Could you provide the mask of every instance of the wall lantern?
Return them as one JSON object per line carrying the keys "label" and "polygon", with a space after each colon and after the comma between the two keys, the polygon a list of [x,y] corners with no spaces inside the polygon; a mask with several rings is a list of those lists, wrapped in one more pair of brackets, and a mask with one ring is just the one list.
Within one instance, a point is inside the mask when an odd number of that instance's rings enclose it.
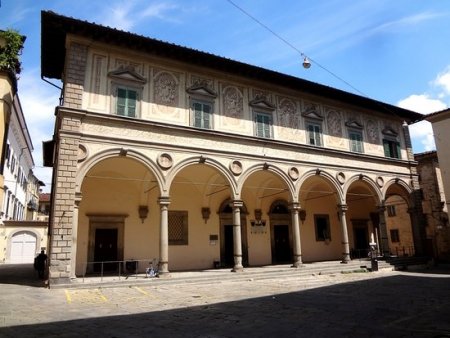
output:
{"label": "wall lantern", "polygon": [[302,222],[303,223],[305,221],[306,217],[306,210],[302,209],[300,210],[299,211],[299,215],[300,219]]}
{"label": "wall lantern", "polygon": [[149,210],[148,211],[148,206],[145,206],[141,205],[138,210],[139,214],[139,217],[141,220],[143,224],[145,222],[143,221],[147,218]]}
{"label": "wall lantern", "polygon": [[255,209],[254,213],[255,215],[255,220],[252,220],[250,221],[252,226],[264,226],[266,225],[266,221],[261,219],[262,217],[262,213],[261,209]]}
{"label": "wall lantern", "polygon": [[209,219],[211,211],[210,212],[210,208],[206,207],[204,207],[201,209],[202,217],[204,220],[206,225],[208,219]]}

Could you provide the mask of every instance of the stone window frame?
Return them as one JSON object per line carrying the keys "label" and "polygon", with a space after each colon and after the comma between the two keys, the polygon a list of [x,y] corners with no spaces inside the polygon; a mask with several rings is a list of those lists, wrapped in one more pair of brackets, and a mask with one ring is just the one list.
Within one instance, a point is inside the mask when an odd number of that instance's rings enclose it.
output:
{"label": "stone window frame", "polygon": [[[274,120],[272,112],[258,110],[254,110],[253,112],[254,130],[254,136],[261,138],[273,139],[273,124]],[[259,134],[258,129],[259,131],[258,124],[260,123],[264,125],[264,131],[262,135]],[[267,123],[265,122],[258,122],[258,117],[266,117],[269,119]],[[268,128],[268,135],[266,135],[266,125]]]}
{"label": "stone window frame", "polygon": [[[189,233],[188,228],[189,230],[188,219],[188,211],[180,211],[168,210],[168,245],[189,245]],[[175,223],[175,216],[181,218],[181,229],[177,229],[177,232],[181,232],[181,238],[171,238],[171,234],[175,231],[174,227],[180,225]]]}
{"label": "stone window frame", "polygon": [[[351,152],[360,153],[364,153],[364,139],[362,130],[360,130],[351,128],[349,129],[348,130],[349,144],[350,150]],[[356,136],[356,135],[358,135],[360,139],[352,138],[352,136]]]}
{"label": "stone window frame", "polygon": [[[307,143],[309,145],[320,147],[324,147],[323,136],[323,121],[318,119],[308,119],[306,120],[305,121],[305,129],[306,133]],[[309,126],[315,127],[319,127],[318,135],[318,139],[316,139],[316,133],[317,133],[314,129],[314,143],[311,143],[310,130]]]}
{"label": "stone window frame", "polygon": [[[190,121],[191,126],[197,128],[210,130],[214,129],[214,100],[212,99],[205,98],[201,98],[194,96],[193,95],[190,99],[190,110],[191,114]],[[202,108],[201,125],[197,125],[196,122],[196,111],[194,108],[195,103],[196,104],[200,104],[203,106],[209,106],[210,110],[209,115],[209,124],[208,126],[204,126],[205,118],[204,114],[206,114]]]}
{"label": "stone window frame", "polygon": [[396,215],[396,210],[395,205],[387,205],[386,208],[388,217],[395,217]]}
{"label": "stone window frame", "polygon": [[[114,115],[119,116],[131,118],[141,118],[141,107],[143,88],[136,85],[132,85],[124,82],[118,82],[114,81],[112,84],[112,111]],[[117,113],[118,95],[118,89],[124,89],[128,91],[134,91],[136,94],[136,101],[135,114],[134,116],[124,115],[120,115]]]}
{"label": "stone window frame", "polygon": [[390,235],[391,243],[400,243],[399,229],[390,229]]}

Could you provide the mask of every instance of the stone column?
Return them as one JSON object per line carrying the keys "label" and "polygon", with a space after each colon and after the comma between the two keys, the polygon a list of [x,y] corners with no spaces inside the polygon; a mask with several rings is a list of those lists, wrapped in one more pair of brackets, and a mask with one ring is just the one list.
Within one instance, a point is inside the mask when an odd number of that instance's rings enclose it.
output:
{"label": "stone column", "polygon": [[78,220],[79,218],[79,206],[81,202],[82,198],[81,192],[80,194],[78,191],[75,195],[73,215],[72,222],[72,237],[71,258],[70,279],[76,279],[76,265],[77,245]]}
{"label": "stone column", "polygon": [[293,263],[292,267],[298,268],[298,267],[302,266],[301,240],[300,230],[299,215],[300,207],[299,203],[292,203],[290,206],[292,221],[293,246]]}
{"label": "stone column", "polygon": [[413,207],[409,207],[408,211],[410,218],[413,237],[414,249],[414,256],[422,256],[427,255],[426,248],[426,231],[424,226],[425,222],[423,212],[421,208]]}
{"label": "stone column", "polygon": [[386,208],[384,204],[384,203],[378,206],[379,220],[379,227],[381,239],[380,243],[381,247],[382,256],[386,258],[387,257],[389,257],[390,253],[388,237],[386,221],[385,216],[385,212]]}
{"label": "stone column", "polygon": [[167,197],[161,197],[158,201],[160,205],[160,246],[159,269],[159,277],[168,277],[170,276],[168,268],[168,211],[168,207],[170,203],[170,199]]}
{"label": "stone column", "polygon": [[342,256],[343,257],[341,263],[347,264],[351,259],[350,258],[349,240],[348,237],[348,232],[346,218],[346,211],[348,210],[348,206],[343,204],[339,204],[338,206],[340,219],[341,226],[342,246],[343,251]]}
{"label": "stone column", "polygon": [[231,204],[233,216],[233,227],[234,261],[234,266],[232,270],[234,272],[243,272],[242,259],[242,250],[241,227],[241,222],[240,209],[243,205],[243,202],[240,200],[233,200]]}

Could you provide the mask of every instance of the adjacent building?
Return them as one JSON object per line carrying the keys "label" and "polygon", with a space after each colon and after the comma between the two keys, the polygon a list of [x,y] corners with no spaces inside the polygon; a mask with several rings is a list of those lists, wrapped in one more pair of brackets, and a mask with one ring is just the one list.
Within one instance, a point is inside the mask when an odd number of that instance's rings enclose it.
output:
{"label": "adjacent building", "polygon": [[410,236],[411,255],[423,255],[427,248],[416,162],[412,154],[408,125],[423,116],[411,111],[291,76],[176,45],[48,12],[42,12],[42,77],[63,80],[62,100],[56,111],[54,139],[46,143],[46,163],[53,165],[52,206],[50,213],[50,282],[62,282],[87,273],[120,269],[123,261],[139,261],[138,270],[143,271],[148,260],[159,259],[160,277],[168,276],[171,270],[203,269],[221,265],[237,272],[248,266],[287,263],[299,268],[305,262],[328,260],[347,262],[355,256],[367,255],[369,243],[376,240],[381,254],[387,256],[391,254],[392,231],[388,232],[386,207],[392,203],[401,204],[408,212],[401,225]]}

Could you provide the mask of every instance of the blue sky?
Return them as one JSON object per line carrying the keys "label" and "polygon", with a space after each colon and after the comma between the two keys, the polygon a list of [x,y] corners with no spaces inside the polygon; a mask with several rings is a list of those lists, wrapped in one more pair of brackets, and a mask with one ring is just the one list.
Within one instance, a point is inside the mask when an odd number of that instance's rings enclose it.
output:
{"label": "blue sky", "polygon": [[[268,0],[232,0],[241,8],[273,31],[275,35],[250,18],[226,0],[88,0],[67,1],[59,0],[2,0],[0,10],[0,29],[14,28],[27,37],[22,57],[23,69],[19,83],[19,94],[34,146],[35,174],[49,186],[51,171],[42,167],[41,141],[52,139],[55,108],[60,91],[40,79],[40,10],[46,10],[185,46],[313,81],[426,114],[450,107],[450,2],[439,0],[323,0],[319,1],[303,0],[290,1]],[[427,121],[410,126],[414,153],[435,149],[431,126]],[[301,65],[302,59],[299,51],[313,59],[313,66],[306,71]]]}

